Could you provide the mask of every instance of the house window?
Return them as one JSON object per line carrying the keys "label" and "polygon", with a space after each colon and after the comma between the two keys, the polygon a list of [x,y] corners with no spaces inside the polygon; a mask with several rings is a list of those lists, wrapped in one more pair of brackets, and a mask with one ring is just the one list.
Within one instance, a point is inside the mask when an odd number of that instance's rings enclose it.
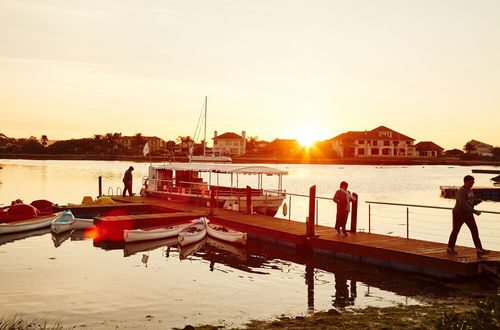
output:
{"label": "house window", "polygon": [[233,141],[233,146],[240,146],[240,141]]}
{"label": "house window", "polygon": [[365,153],[365,149],[363,148],[359,149],[358,150],[358,155],[364,155]]}
{"label": "house window", "polygon": [[379,155],[379,149],[377,148],[372,148],[371,151],[371,155]]}
{"label": "house window", "polygon": [[399,141],[393,141],[393,145],[396,146],[399,144]]}
{"label": "house window", "polygon": [[390,141],[384,141],[384,146],[390,146]]}
{"label": "house window", "polygon": [[382,151],[382,155],[389,155],[390,153],[390,149],[386,148],[385,147]]}
{"label": "house window", "polygon": [[406,141],[407,146],[408,145],[412,145],[412,142],[410,141]]}
{"label": "house window", "polygon": [[364,140],[360,140],[359,139],[358,144],[363,144],[366,142]]}

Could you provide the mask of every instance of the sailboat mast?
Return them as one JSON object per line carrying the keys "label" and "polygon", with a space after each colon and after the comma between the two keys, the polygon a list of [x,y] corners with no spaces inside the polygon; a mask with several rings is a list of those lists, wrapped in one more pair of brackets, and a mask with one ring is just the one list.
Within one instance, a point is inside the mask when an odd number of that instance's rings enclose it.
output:
{"label": "sailboat mast", "polygon": [[205,96],[205,106],[204,123],[204,133],[203,150],[203,154],[205,157],[206,153],[206,132],[207,114],[207,96]]}

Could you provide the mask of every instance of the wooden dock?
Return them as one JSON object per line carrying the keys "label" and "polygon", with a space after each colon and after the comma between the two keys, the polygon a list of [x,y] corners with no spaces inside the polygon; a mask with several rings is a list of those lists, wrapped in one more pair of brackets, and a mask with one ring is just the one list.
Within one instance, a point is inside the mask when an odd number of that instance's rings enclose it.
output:
{"label": "wooden dock", "polygon": [[[486,273],[500,273],[500,252],[494,251],[482,258],[478,258],[474,248],[456,246],[457,256],[451,256],[446,253],[446,244],[420,240],[368,233],[349,233],[348,237],[339,236],[334,228],[319,225],[315,226],[315,237],[306,237],[306,223],[293,221],[257,214],[248,214],[222,209],[214,209],[214,213],[210,220],[248,233],[251,239],[275,244],[294,249],[309,249],[313,254],[336,257],[369,264],[442,278],[457,278],[473,276]],[[130,197],[112,196],[115,200],[123,202],[141,203],[186,212],[187,216],[208,214],[210,208],[189,204],[136,196]],[[99,222],[115,222],[120,219],[101,219],[96,219]],[[134,226],[140,226],[141,216],[136,221]],[[173,214],[171,219],[178,219]],[[147,215],[141,217],[146,220]]]}
{"label": "wooden dock", "polygon": [[[500,201],[500,187],[483,187],[479,186],[477,187],[473,187],[472,189],[474,193],[475,198],[478,198],[484,200],[489,200]],[[446,198],[455,198],[456,192],[461,187],[455,186],[440,186],[441,194]]]}

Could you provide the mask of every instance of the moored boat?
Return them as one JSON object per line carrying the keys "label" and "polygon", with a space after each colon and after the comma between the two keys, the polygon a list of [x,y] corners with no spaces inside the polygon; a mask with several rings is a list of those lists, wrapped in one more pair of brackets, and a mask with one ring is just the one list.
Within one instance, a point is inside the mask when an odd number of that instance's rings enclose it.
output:
{"label": "moored boat", "polygon": [[171,237],[176,236],[185,228],[189,226],[191,222],[180,224],[166,227],[165,226],[161,227],[145,228],[128,230],[124,230],[124,242],[131,242],[147,240],[151,240]]}
{"label": "moored boat", "polygon": [[231,243],[245,245],[247,240],[247,233],[240,232],[227,227],[210,222],[207,222],[207,234],[215,238]]}
{"label": "moored boat", "polygon": [[0,223],[0,234],[19,232],[31,230],[50,226],[53,220],[63,212],[59,212],[53,214],[35,217],[27,219],[15,221],[7,222]]}
{"label": "moored boat", "polygon": [[178,241],[181,246],[185,246],[199,241],[203,239],[206,235],[207,231],[206,226],[206,218],[202,217],[180,231],[178,235]]}
{"label": "moored boat", "polygon": [[[247,212],[248,205],[252,208],[248,211],[274,216],[285,199],[286,195],[282,187],[282,177],[289,172],[266,166],[247,166],[231,164],[206,164],[184,163],[171,163],[173,164],[153,165],[149,166],[149,176],[144,179],[142,192],[145,196],[149,196],[194,203],[201,205],[209,205],[211,196],[213,196],[216,207]],[[244,188],[239,187],[239,179],[240,175],[256,175],[257,188],[252,188],[248,186]],[[263,189],[263,176],[278,176],[278,188],[273,190]],[[230,186],[219,185],[219,174],[224,174],[229,176],[225,182],[230,182]]]}
{"label": "moored boat", "polygon": [[89,228],[93,226],[93,219],[75,218],[73,214],[70,210],[67,210],[62,212],[59,216],[54,219],[51,224],[51,231],[57,234],[75,229],[84,229]]}

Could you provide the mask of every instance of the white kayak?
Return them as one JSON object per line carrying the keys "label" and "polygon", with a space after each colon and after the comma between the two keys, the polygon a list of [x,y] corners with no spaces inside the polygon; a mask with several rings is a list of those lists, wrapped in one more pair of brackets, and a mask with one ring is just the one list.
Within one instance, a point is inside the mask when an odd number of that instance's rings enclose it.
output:
{"label": "white kayak", "polygon": [[89,228],[94,226],[93,219],[75,218],[73,214],[70,210],[66,210],[52,221],[51,228],[52,232],[57,234],[75,229],[84,229]]}
{"label": "white kayak", "polygon": [[50,226],[52,221],[61,214],[64,212],[59,212],[51,214],[34,218],[3,223],[0,223],[0,234],[12,233],[26,231],[46,227]]}
{"label": "white kayak", "polygon": [[207,227],[207,231],[208,235],[221,240],[224,241],[237,244],[245,245],[247,241],[247,233],[245,233],[231,229],[227,227],[210,222],[208,222]]}
{"label": "white kayak", "polygon": [[171,237],[176,236],[185,228],[189,226],[193,222],[188,222],[190,223],[186,223],[165,227],[159,227],[147,228],[128,230],[124,230],[124,242],[131,242],[147,240],[151,240]]}
{"label": "white kayak", "polygon": [[206,224],[206,218],[202,217],[196,220],[190,225],[179,232],[178,241],[181,246],[185,246],[201,240],[205,237],[207,233]]}

